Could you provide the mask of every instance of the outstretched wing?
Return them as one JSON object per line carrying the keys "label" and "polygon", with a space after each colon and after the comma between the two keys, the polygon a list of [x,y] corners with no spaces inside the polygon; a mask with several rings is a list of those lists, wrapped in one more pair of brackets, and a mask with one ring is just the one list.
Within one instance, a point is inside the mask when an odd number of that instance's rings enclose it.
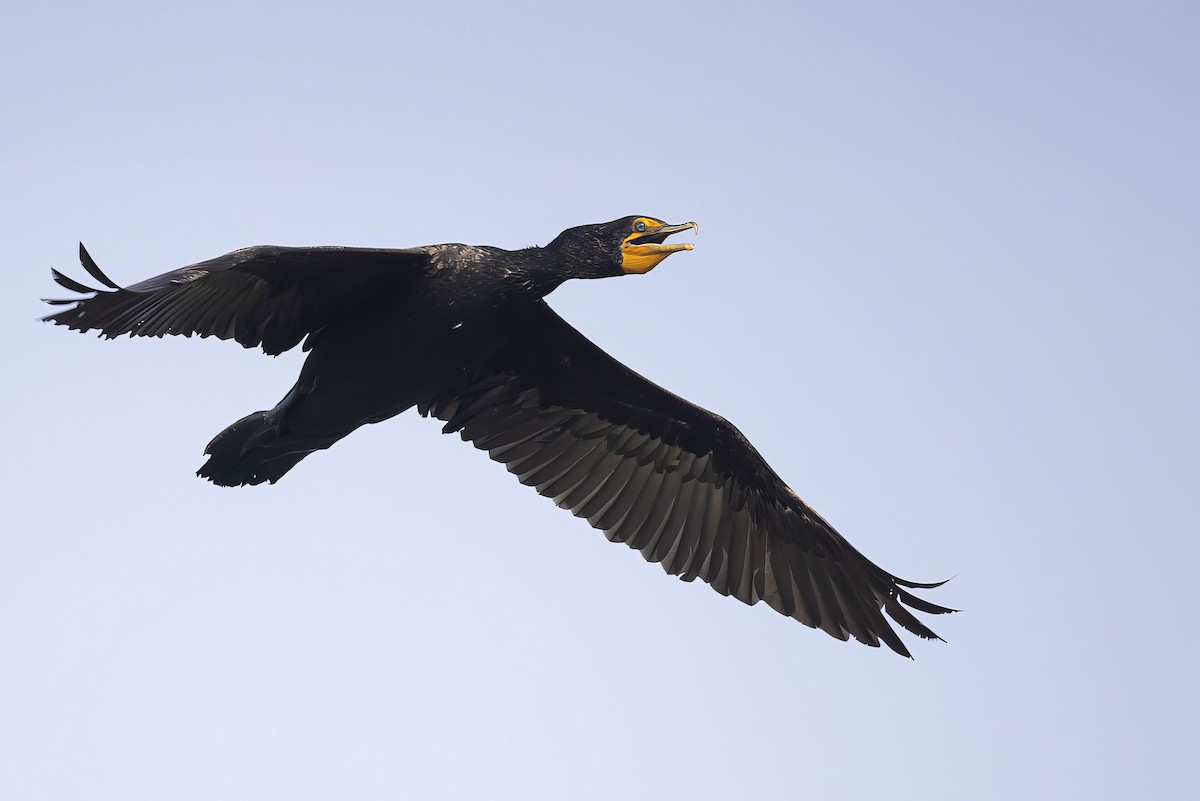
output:
{"label": "outstretched wing", "polygon": [[932,614],[954,611],[914,597],[907,589],[937,587],[898,579],[869,561],[788,488],[741,433],[727,421],[656,386],[606,354],[542,303],[534,321],[462,384],[419,403],[421,413],[445,420],[444,432],[456,432],[508,468],[519,480],[604,532],[611,541],[622,542],[687,582],[699,578],[720,592],[752,605],[762,600],[779,612],[845,641],[849,636],[876,648],[881,640],[901,655],[911,655],[883,614],[920,638],[938,638],[905,607]]}
{"label": "outstretched wing", "polygon": [[242,249],[122,288],[102,272],[81,243],[80,260],[86,271],[107,289],[94,289],[52,269],[54,280],[64,288],[90,297],[46,301],[71,307],[42,319],[80,331],[99,330],[104,337],[182,335],[233,339],[246,347],[260,346],[270,356],[286,351],[339,315],[403,289],[429,260],[425,249],[396,250],[336,247],[309,248],[260,246]]}

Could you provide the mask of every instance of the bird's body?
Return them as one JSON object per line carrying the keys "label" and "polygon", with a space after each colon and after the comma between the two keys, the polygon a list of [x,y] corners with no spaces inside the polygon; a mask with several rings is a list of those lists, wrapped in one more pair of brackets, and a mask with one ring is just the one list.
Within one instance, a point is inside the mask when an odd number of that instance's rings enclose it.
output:
{"label": "bird's body", "polygon": [[476,368],[501,347],[535,310],[541,296],[534,293],[553,281],[552,274],[538,272],[538,260],[528,252],[448,244],[422,248],[428,260],[399,279],[393,292],[371,300],[326,325],[307,342],[310,351],[296,384],[273,409],[247,416],[216,437],[208,448],[210,459],[199,474],[221,485],[254,484],[277,480],[306,454],[328,447],[363,424],[379,422],[401,413]]}
{"label": "bird's body", "polygon": [[542,299],[565,280],[647,272],[669,255],[691,245],[664,244],[667,237],[695,224],[672,226],[650,217],[629,217],[609,223],[570,228],[545,247],[517,251],[453,244],[401,249],[251,247],[119,289],[80,248],[87,272],[114,291],[92,289],[54,271],[61,286],[93,296],[53,302],[71,306],[45,319],[81,330],[99,330],[104,336],[184,334],[228,338],[275,355],[300,343],[310,351],[295,385],[274,408],[249,414],[214,437],[199,474],[222,486],[275,482],[307,455],[331,445],[365,423],[379,422],[415,406],[507,466],[521,481],[687,581],[698,577],[749,604],[765,599],[775,610],[843,639],[849,637],[909,654],[881,612],[925,639],[936,637],[903,606],[935,614],[950,611],[914,597],[904,588],[926,586],[896,578],[867,560],[787,487],[730,423],[665,391],[618,363],[555,315]]}

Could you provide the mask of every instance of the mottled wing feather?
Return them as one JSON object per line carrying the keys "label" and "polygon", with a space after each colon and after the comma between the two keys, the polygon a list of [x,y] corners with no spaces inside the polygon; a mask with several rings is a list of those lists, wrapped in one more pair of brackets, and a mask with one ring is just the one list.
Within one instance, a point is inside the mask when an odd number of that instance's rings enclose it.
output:
{"label": "mottled wing feather", "polygon": [[246,347],[260,346],[271,356],[286,351],[339,315],[351,312],[358,306],[401,291],[429,260],[425,249],[396,250],[335,247],[297,248],[270,246],[251,247],[179,269],[121,288],[102,272],[81,243],[79,260],[86,271],[107,289],[95,289],[52,269],[53,279],[62,287],[88,297],[46,301],[54,305],[72,306],[42,319],[83,331],[98,330],[104,337],[182,335],[233,339]]}
{"label": "mottled wing feather", "polygon": [[930,615],[954,611],[911,596],[901,586],[924,586],[896,578],[866,559],[783,483],[746,439],[728,422],[665,391],[615,361],[542,304],[533,321],[465,382],[423,402],[419,411],[445,421],[445,432],[456,432],[510,469],[523,482],[604,532],[609,540],[625,543],[682,580],[702,579],[720,592],[752,605],[761,600],[777,611],[844,641],[850,637],[874,647],[882,642],[906,657],[910,653],[883,614],[922,639],[938,637],[905,608],[905,604]]}

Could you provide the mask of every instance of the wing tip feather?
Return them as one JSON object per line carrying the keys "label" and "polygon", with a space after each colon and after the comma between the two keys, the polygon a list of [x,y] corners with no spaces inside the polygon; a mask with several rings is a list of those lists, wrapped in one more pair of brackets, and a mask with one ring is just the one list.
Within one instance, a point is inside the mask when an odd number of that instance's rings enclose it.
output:
{"label": "wing tip feather", "polygon": [[88,273],[94,278],[115,291],[122,288],[109,278],[99,267],[89,253],[81,241],[79,244],[79,257],[81,264]]}

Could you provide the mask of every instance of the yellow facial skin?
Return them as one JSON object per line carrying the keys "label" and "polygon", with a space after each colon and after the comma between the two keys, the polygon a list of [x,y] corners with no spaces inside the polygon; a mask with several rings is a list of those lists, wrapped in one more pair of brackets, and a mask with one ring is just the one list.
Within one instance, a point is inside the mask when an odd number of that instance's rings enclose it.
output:
{"label": "yellow facial skin", "polygon": [[[693,249],[694,245],[683,243],[678,244],[652,243],[635,244],[639,239],[657,234],[680,232],[689,228],[698,232],[698,226],[693,222],[676,225],[668,225],[662,221],[651,218],[639,218],[633,222],[632,231],[622,242],[622,268],[626,274],[644,274],[651,270],[672,253]],[[640,222],[645,225],[645,231],[638,231],[637,227]]]}

